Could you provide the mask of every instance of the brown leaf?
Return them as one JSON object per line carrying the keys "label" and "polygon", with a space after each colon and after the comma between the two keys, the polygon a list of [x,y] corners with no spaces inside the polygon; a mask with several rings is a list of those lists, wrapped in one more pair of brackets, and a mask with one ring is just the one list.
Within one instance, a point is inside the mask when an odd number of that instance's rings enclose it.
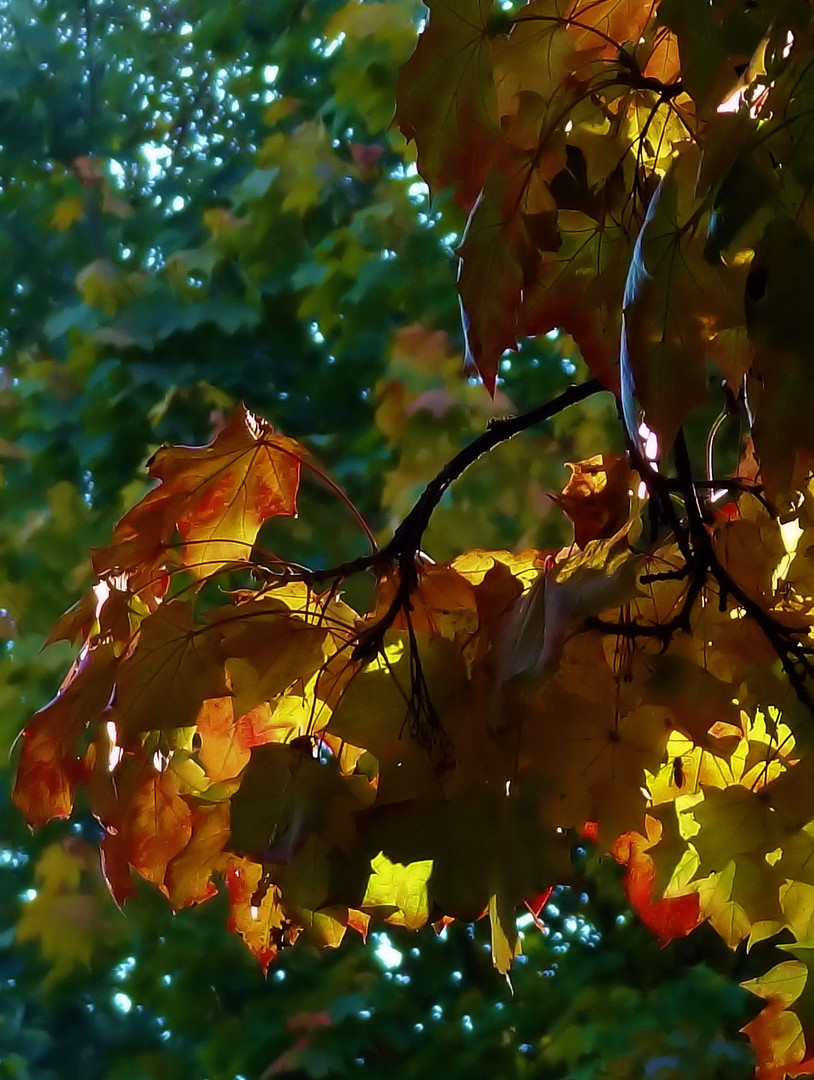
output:
{"label": "brown leaf", "polygon": [[621,529],[628,517],[630,500],[629,495],[630,473],[629,461],[626,455],[601,454],[577,463],[566,463],[572,474],[561,495],[554,500],[573,521],[576,544],[582,549],[591,540],[608,538]]}
{"label": "brown leaf", "polygon": [[168,863],[186,847],[192,835],[192,811],[180,794],[178,778],[172,769],[158,770],[151,764],[127,754],[115,774],[118,803],[108,827],[107,849],[116,848],[116,859],[120,868],[126,863],[133,867],[140,875],[165,891],[164,880]]}
{"label": "brown leaf", "polygon": [[181,561],[198,577],[205,578],[229,562],[247,562],[261,525],[273,516],[295,514],[301,462],[306,451],[295,441],[275,434],[272,426],[240,405],[210,445],[203,447],[165,447],[156,452],[148,466],[149,474],[161,482],[116,525],[113,546],[95,551],[94,564],[97,574],[131,572],[161,563],[177,529],[181,537]]}
{"label": "brown leaf", "polygon": [[186,846],[168,862],[165,877],[165,885],[170,902],[176,910],[202,902],[216,894],[217,889],[212,880],[212,874],[221,867],[223,850],[229,838],[229,802],[196,805],[191,812],[191,836]]}
{"label": "brown leaf", "polygon": [[175,599],[161,605],[155,613],[144,620],[135,650],[122,663],[117,685],[116,716],[124,742],[138,732],[186,727],[192,725],[204,699],[229,695],[217,632],[212,626],[194,627],[192,604]]}
{"label": "brown leaf", "polygon": [[86,652],[69,675],[56,698],[33,717],[23,732],[23,745],[14,787],[13,800],[31,826],[37,827],[54,818],[68,818],[72,810],[76,784],[82,775],[77,743],[86,726],[100,718],[111,697],[116,660],[111,648],[100,647]]}
{"label": "brown leaf", "polygon": [[456,183],[460,201],[468,210],[477,198],[488,169],[493,147],[498,137],[497,110],[487,26],[492,12],[492,0],[429,0],[430,18],[413,55],[400,70],[397,91],[398,106],[395,120],[407,139],[415,139],[418,147],[418,168],[434,195],[450,184]]}

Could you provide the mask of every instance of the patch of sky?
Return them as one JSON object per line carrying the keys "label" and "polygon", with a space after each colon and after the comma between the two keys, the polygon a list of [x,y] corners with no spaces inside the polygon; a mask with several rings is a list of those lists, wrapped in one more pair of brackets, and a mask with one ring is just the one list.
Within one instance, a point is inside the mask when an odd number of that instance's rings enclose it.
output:
{"label": "patch of sky", "polygon": [[152,143],[144,143],[140,148],[141,154],[147,163],[147,174],[149,179],[152,180],[159,176],[163,172],[171,157],[171,152],[169,147]]}
{"label": "patch of sky", "polygon": [[342,44],[346,37],[345,32],[340,32],[335,38],[327,43],[322,50],[322,55],[327,58],[333,55]]}
{"label": "patch of sky", "polygon": [[389,937],[386,933],[378,933],[372,936],[376,945],[375,954],[378,960],[386,970],[396,969],[401,966],[403,959],[403,954],[393,946]]}
{"label": "patch of sky", "polygon": [[125,185],[125,171],[122,165],[116,160],[112,158],[108,160],[108,170],[113,181],[117,188],[122,189]]}
{"label": "patch of sky", "polygon": [[[16,869],[25,865],[30,860],[26,852],[8,848],[5,848],[0,851],[0,868],[5,868]],[[6,609],[0,609],[0,615],[8,615]]]}
{"label": "patch of sky", "polygon": [[415,203],[420,204],[426,201],[429,195],[429,189],[427,184],[423,180],[419,179],[413,181],[410,185],[407,190],[408,197]]}
{"label": "patch of sky", "polygon": [[126,1015],[132,1010],[133,1004],[132,999],[126,994],[122,992],[117,992],[112,995],[112,1003],[114,1008],[121,1013]]}
{"label": "patch of sky", "polygon": [[112,972],[113,978],[117,981],[125,981],[136,967],[136,958],[133,956],[128,956],[113,968]]}
{"label": "patch of sky", "polygon": [[413,162],[407,163],[397,162],[391,169],[388,174],[391,179],[399,180],[412,178],[418,175],[417,165]]}

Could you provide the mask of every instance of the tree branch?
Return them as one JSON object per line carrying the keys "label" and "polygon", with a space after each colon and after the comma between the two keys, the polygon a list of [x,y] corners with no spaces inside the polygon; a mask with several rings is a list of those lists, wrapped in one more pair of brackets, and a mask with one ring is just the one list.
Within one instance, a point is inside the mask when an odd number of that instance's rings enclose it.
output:
{"label": "tree branch", "polygon": [[[472,465],[487,453],[525,430],[551,419],[570,407],[607,390],[596,378],[571,387],[553,399],[525,413],[490,421],[485,431],[457,453],[427,485],[417,501],[384,547],[377,551],[329,568],[315,570],[263,567],[282,582],[294,578],[313,583],[333,581],[334,585],[358,573],[370,570],[382,572],[396,565],[400,582],[390,606],[383,616],[359,635],[352,655],[354,660],[367,662],[380,652],[384,637],[402,611],[409,612],[412,607],[410,597],[419,582],[416,559],[424,533],[435,510],[449,487]],[[258,559],[255,565],[259,568],[264,565]]]}

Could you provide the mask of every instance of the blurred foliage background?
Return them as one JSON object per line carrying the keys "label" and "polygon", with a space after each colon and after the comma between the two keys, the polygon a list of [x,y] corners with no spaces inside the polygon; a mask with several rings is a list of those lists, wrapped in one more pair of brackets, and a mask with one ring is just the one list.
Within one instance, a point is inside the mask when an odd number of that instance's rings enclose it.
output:
{"label": "blurred foliage background", "polygon": [[[391,128],[396,72],[413,47],[422,12],[414,0],[224,0],[215,6],[202,0],[5,0],[0,9],[0,562],[0,790],[7,796],[17,736],[27,717],[55,693],[71,652],[59,644],[40,651],[51,625],[90,580],[89,547],[105,542],[112,524],[145,488],[143,465],[160,443],[205,443],[238,399],[308,446],[381,536],[387,536],[429,479],[491,416],[537,405],[583,374],[570,339],[551,335],[504,359],[495,402],[464,369],[453,256],[465,223],[451,199],[430,204],[407,145]],[[396,932],[321,955],[305,944],[282,958],[265,981],[242,943],[225,931],[225,906],[217,901],[174,918],[161,897],[147,890],[121,914],[108,897],[98,869],[95,823],[85,814],[30,837],[5,797],[0,810],[0,1078],[255,1080],[265,1077],[423,1076],[440,1065],[455,1077],[632,1078],[738,1078],[751,1073],[749,1050],[738,1029],[759,1007],[736,982],[768,967],[765,959],[731,954],[705,930],[664,950],[627,914],[616,868],[575,847],[575,886],[557,890],[543,913],[544,932],[525,919],[525,953],[509,988],[492,969],[483,927],[452,926],[437,937]],[[545,431],[517,438],[480,463],[450,492],[427,533],[427,551],[439,560],[471,547],[557,547],[569,538],[566,523],[547,495],[568,479],[562,462],[616,449],[608,404],[589,403]],[[307,483],[299,518],[274,537],[276,551],[312,565],[334,563],[362,552],[365,541],[351,514],[323,485]]]}

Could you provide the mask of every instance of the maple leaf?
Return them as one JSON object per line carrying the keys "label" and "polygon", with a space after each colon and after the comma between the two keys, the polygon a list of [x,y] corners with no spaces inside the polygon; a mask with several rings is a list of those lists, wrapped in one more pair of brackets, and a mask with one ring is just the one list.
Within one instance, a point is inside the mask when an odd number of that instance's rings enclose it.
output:
{"label": "maple leaf", "polygon": [[279,892],[273,885],[262,889],[263,866],[248,859],[230,857],[225,877],[229,903],[229,928],[238,933],[255,956],[264,973],[284,945],[296,939],[296,932],[291,931],[289,922],[281,906]]}
{"label": "maple leaf", "polygon": [[603,57],[614,58],[622,45],[628,42],[638,42],[653,13],[652,0],[572,0],[566,7],[566,17],[568,21],[568,32],[577,48],[595,50]]}
{"label": "maple leaf", "polygon": [[138,732],[186,727],[192,724],[204,700],[229,694],[217,633],[212,626],[197,627],[193,624],[193,605],[187,601],[173,600],[160,605],[157,611],[143,622],[135,648],[122,662],[117,680],[116,707],[117,722],[125,739]]}
{"label": "maple leaf", "polygon": [[362,807],[356,797],[357,793],[363,797],[367,787],[364,781],[355,786],[343,778],[332,764],[322,764],[312,756],[310,743],[306,746],[272,743],[253,749],[250,761],[243,774],[240,788],[231,800],[231,831],[230,850],[269,862],[282,863],[291,862],[312,833],[317,833],[344,847],[350,846],[355,830],[353,814]]}
{"label": "maple leaf", "polygon": [[73,837],[60,843],[52,843],[42,850],[35,867],[36,895],[24,903],[16,927],[16,939],[21,942],[36,942],[49,969],[42,986],[47,989],[74,972],[77,967],[89,967],[98,948],[102,929],[106,943],[119,937],[122,929],[109,916],[104,904],[107,899],[99,876],[95,849]]}
{"label": "maple leaf", "polygon": [[324,649],[329,633],[327,626],[312,626],[302,619],[292,615],[289,609],[273,598],[261,598],[242,603],[215,613],[213,617],[221,642],[221,653],[225,658],[233,693],[235,716],[240,717],[263,702],[273,700],[298,680],[308,680],[323,664],[325,657]]}
{"label": "maple leaf", "polygon": [[640,567],[640,558],[631,552],[628,542],[628,524],[611,538],[589,541],[583,551],[573,554],[566,552],[547,571],[540,575],[503,621],[496,639],[492,664],[495,675],[502,682],[513,680],[529,685],[555,670],[568,637],[590,616],[633,598],[638,592],[636,576]]}
{"label": "maple leaf", "polygon": [[678,156],[652,199],[632,256],[623,303],[624,317],[621,357],[622,398],[628,430],[635,439],[639,425],[633,400],[634,393],[643,408],[648,426],[657,433],[662,452],[670,447],[678,429],[692,409],[704,401],[707,391],[705,361],[709,342],[722,330],[744,323],[740,272],[728,272],[724,264],[710,264],[703,255],[696,208],[688,201],[689,175],[697,174],[698,155],[687,150]]}
{"label": "maple leaf", "polygon": [[556,205],[542,179],[534,180],[535,172],[521,166],[508,183],[501,173],[492,172],[470,215],[459,252],[460,262],[458,285],[462,305],[469,357],[476,367],[490,393],[494,392],[499,358],[507,348],[516,348],[524,284],[532,278],[539,257],[529,229],[529,217],[545,221],[547,235],[542,241],[547,248],[556,250],[560,243],[556,222]]}
{"label": "maple leaf", "polygon": [[397,909],[386,916],[387,920],[414,930],[424,925],[429,916],[427,885],[433,866],[432,860],[423,860],[406,865],[391,862],[381,851],[371,862],[371,873],[362,902],[362,909],[376,908]]}
{"label": "maple leaf", "polygon": [[699,907],[699,900],[696,892],[674,897],[659,897],[655,892],[656,868],[649,852],[655,841],[652,837],[628,831],[618,838],[612,846],[611,852],[616,860],[627,868],[624,884],[626,896],[644,924],[655,933],[663,944],[688,934],[698,926],[703,917]]}
{"label": "maple leaf", "polygon": [[773,15],[773,4],[763,2],[757,3],[737,13],[708,5],[702,0],[662,0],[658,9],[658,20],[677,34],[682,80],[702,115],[711,112],[737,84],[743,70],[769,29]]}
{"label": "maple leaf", "polygon": [[56,206],[50,221],[51,227],[60,231],[66,231],[77,221],[85,215],[85,201],[81,196],[75,195],[62,199]]}
{"label": "maple leaf", "polygon": [[554,329],[562,329],[573,337],[592,372],[610,389],[618,387],[619,344],[621,328],[621,304],[624,285],[624,268],[629,262],[629,241],[623,229],[611,224],[600,225],[582,210],[559,209],[558,225],[562,243],[558,251],[544,254],[538,264],[535,278],[527,285],[522,316],[522,333],[527,334],[542,334]]}
{"label": "maple leaf", "polygon": [[[107,824],[108,830],[104,843],[107,858],[115,864],[116,871],[109,880],[115,896],[121,903],[127,894],[125,867],[131,867],[147,880],[166,891],[164,880],[169,862],[186,848],[191,839],[193,823],[191,808],[181,796],[179,779],[173,770],[166,768],[159,772],[153,765],[126,754],[116,771],[117,804]],[[117,895],[117,885],[125,887],[123,895]]]}
{"label": "maple leaf", "polygon": [[229,802],[211,803],[191,807],[190,828],[190,837],[185,846],[168,860],[164,877],[164,882],[169,900],[175,910],[205,901],[217,893],[217,888],[212,879],[215,872],[223,867],[224,861],[222,854],[230,836]]}
{"label": "maple leaf", "polygon": [[583,549],[588,541],[611,537],[622,528],[628,517],[630,500],[629,496],[630,472],[627,456],[603,454],[575,463],[566,463],[572,474],[565,488],[555,501],[573,521],[575,542]]}
{"label": "maple leaf", "polygon": [[239,406],[223,429],[207,447],[161,448],[148,463],[148,473],[160,483],[117,523],[112,546],[95,551],[94,565],[98,574],[130,572],[161,563],[177,529],[180,538],[181,562],[198,578],[206,578],[220,567],[235,562],[247,562],[261,525],[274,516],[295,514],[301,462],[305,451],[293,440],[275,434],[270,424]]}
{"label": "maple leaf", "polygon": [[742,1028],[752,1042],[757,1058],[757,1080],[784,1080],[785,1076],[810,1075],[811,1061],[805,1061],[807,1046],[800,1018],[788,1008],[804,993],[809,973],[805,964],[798,960],[788,960],[776,965],[764,975],[740,984],[753,993],[767,1001],[767,1005],[757,1017]]}
{"label": "maple leaf", "polygon": [[69,817],[72,810],[76,785],[83,775],[77,744],[80,736],[87,726],[100,718],[111,698],[116,660],[111,648],[102,646],[84,653],[69,674],[56,698],[32,718],[23,732],[23,744],[12,798],[31,826],[41,826],[52,818]]}
{"label": "maple leaf", "polygon": [[746,311],[749,336],[755,351],[753,378],[749,381],[755,401],[754,441],[764,483],[773,497],[788,500],[791,492],[804,481],[814,453],[814,446],[808,405],[813,388],[811,382],[811,341],[797,314],[814,274],[814,242],[791,222],[780,219],[770,222],[756,249],[746,289]]}
{"label": "maple leaf", "polygon": [[400,70],[398,80],[396,122],[406,137],[417,141],[419,170],[434,194],[449,184],[456,183],[459,199],[466,208],[472,207],[488,171],[492,148],[498,136],[496,97],[491,66],[489,22],[492,12],[492,0],[431,0],[429,20],[413,55]]}
{"label": "maple leaf", "polygon": [[291,711],[285,707],[289,700],[280,703],[280,707],[273,709],[266,703],[239,716],[235,714],[234,699],[229,697],[206,699],[196,717],[196,732],[201,744],[196,756],[211,783],[216,784],[237,778],[250,759],[251,748],[270,742],[285,742],[306,732],[292,719]]}

